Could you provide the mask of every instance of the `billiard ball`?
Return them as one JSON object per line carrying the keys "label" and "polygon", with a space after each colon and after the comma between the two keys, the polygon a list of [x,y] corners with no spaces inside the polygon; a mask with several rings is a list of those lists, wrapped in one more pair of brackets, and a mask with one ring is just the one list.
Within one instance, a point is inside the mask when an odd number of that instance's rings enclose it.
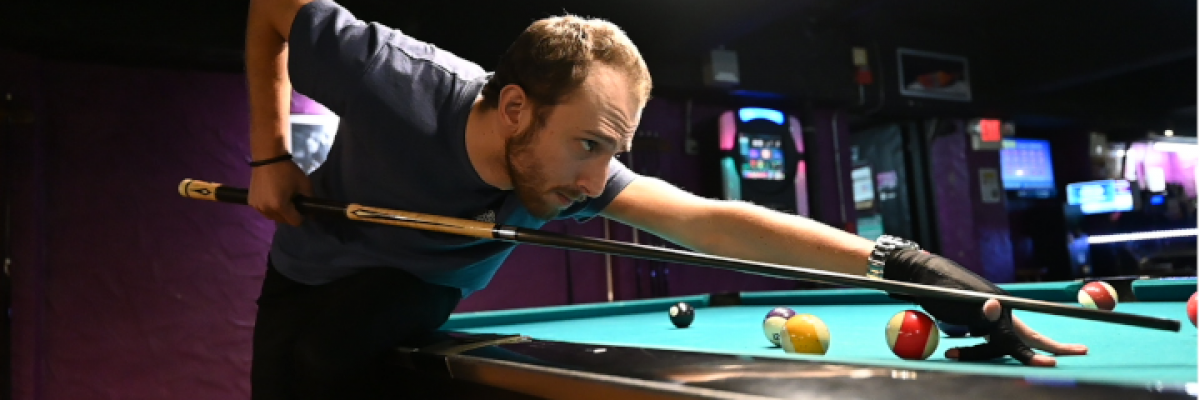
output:
{"label": "billiard ball", "polygon": [[788,353],[823,355],[828,351],[830,343],[830,333],[828,327],[820,318],[810,314],[797,314],[787,320],[780,340],[782,348]]}
{"label": "billiard ball", "polygon": [[894,315],[888,322],[885,329],[885,333],[888,345],[894,354],[903,359],[914,360],[922,360],[928,358],[938,347],[940,334],[936,324],[931,317],[921,311],[911,310],[905,310]]}
{"label": "billiard ball", "polygon": [[688,328],[693,321],[695,314],[695,309],[689,304],[684,302],[680,302],[670,307],[669,312],[671,322],[678,328]]}
{"label": "billiard ball", "polygon": [[936,320],[937,327],[945,334],[950,337],[966,337],[969,333],[969,328],[966,326],[950,324],[940,320]]}
{"label": "billiard ball", "polygon": [[1187,314],[1189,319],[1194,326],[1197,326],[1197,310],[1198,306],[1197,301],[1197,293],[1194,292],[1187,302]]}
{"label": "billiard ball", "polygon": [[775,346],[781,346],[780,338],[787,320],[796,315],[795,311],[786,307],[776,307],[769,312],[765,317],[763,321],[763,332],[767,339]]}
{"label": "billiard ball", "polygon": [[1079,291],[1077,297],[1079,303],[1086,308],[1100,309],[1110,311],[1114,309],[1118,303],[1118,295],[1114,288],[1108,283],[1101,281],[1094,281],[1086,284]]}

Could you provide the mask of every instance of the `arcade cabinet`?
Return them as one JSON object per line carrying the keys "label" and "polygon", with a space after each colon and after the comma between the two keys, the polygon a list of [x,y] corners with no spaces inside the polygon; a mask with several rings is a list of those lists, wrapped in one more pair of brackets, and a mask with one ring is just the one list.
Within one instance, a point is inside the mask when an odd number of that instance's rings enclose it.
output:
{"label": "arcade cabinet", "polygon": [[804,153],[802,127],[796,118],[774,109],[748,107],[725,112],[719,117],[718,154],[722,199],[741,200],[789,214],[808,216],[807,175]]}

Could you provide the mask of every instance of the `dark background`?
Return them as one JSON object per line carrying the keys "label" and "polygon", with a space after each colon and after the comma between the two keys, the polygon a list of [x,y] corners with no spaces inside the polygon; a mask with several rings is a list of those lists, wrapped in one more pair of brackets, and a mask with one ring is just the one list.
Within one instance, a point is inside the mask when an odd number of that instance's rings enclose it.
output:
{"label": "dark background", "polygon": [[[896,46],[969,57],[976,100],[968,108],[898,100],[894,74],[879,76],[871,94],[896,111],[929,112],[931,108],[1018,117],[1086,120],[1111,134],[1173,124],[1177,132],[1195,132],[1196,2],[1170,0],[1093,2],[1077,0],[1053,1],[856,0],[836,1],[792,0],[696,1],[676,0],[549,1],[487,2],[349,0],[342,3],[363,19],[395,27],[489,67],[514,37],[534,18],[566,12],[610,19],[625,28],[647,58],[661,95],[670,91],[705,92],[701,72],[708,50],[722,46],[738,52],[743,90],[768,92],[839,105],[854,105],[861,99],[852,79],[850,46],[868,48],[874,68],[894,63]],[[55,58],[194,68],[233,72],[240,70],[246,1],[0,1],[0,34],[4,46]]]}

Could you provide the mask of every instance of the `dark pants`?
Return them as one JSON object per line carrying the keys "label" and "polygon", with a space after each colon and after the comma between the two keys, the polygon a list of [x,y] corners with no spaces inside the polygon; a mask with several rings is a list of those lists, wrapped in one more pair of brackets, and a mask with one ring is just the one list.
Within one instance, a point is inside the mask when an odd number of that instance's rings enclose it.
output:
{"label": "dark pants", "polygon": [[280,275],[269,262],[260,298],[253,340],[253,355],[251,375],[253,400],[366,399],[384,396],[388,387],[383,365],[389,352],[397,346],[420,341],[442,325],[458,304],[462,293],[457,289],[426,283],[412,275],[394,268],[375,268],[320,286],[300,284]]}

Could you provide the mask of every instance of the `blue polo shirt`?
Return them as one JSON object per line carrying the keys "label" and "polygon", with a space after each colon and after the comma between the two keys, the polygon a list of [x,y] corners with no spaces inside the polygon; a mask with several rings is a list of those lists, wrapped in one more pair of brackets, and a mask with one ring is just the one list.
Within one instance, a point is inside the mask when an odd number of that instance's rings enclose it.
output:
{"label": "blue polo shirt", "polygon": [[[472,105],[490,76],[478,65],[392,28],[359,20],[340,5],[328,0],[317,0],[303,7],[294,20],[289,41],[289,73],[294,89],[324,105],[340,117],[340,125],[326,161],[310,175],[316,197],[378,207],[491,222],[527,228],[540,228],[546,222],[532,217],[513,191],[500,190],[484,182],[468,159],[465,140],[465,126]],[[331,218],[307,218],[299,228],[279,223],[270,252],[274,266],[281,274],[304,284],[323,284],[354,273],[361,268],[384,266],[403,269],[428,282],[462,289],[464,296],[485,287],[516,245],[512,243]],[[558,217],[584,221],[595,216],[637,176],[615,159],[610,164],[608,182],[602,195],[570,207]]]}

